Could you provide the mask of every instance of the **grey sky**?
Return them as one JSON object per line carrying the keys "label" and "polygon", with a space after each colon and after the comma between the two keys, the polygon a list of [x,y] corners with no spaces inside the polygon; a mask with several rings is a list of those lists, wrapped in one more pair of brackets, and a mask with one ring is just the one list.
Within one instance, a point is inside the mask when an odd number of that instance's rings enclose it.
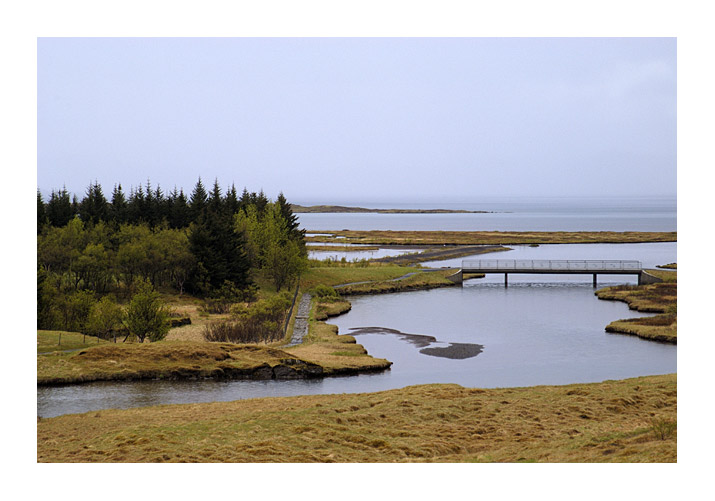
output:
{"label": "grey sky", "polygon": [[44,192],[64,186],[81,196],[90,181],[99,180],[107,195],[118,181],[126,190],[148,180],[167,191],[176,186],[190,192],[200,174],[207,186],[217,177],[223,188],[234,181],[238,189],[263,190],[272,197],[282,190],[290,200],[305,203],[361,201],[476,200],[485,196],[676,195],[676,42],[674,38],[527,39],[434,38],[182,39],[38,39],[38,187]]}

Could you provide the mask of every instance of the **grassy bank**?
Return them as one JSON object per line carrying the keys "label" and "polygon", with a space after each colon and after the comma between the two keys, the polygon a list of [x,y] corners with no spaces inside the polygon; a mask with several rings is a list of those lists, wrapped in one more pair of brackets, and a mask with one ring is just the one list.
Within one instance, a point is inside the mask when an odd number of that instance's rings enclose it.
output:
{"label": "grassy bank", "polygon": [[285,351],[296,357],[306,360],[319,362],[326,376],[342,375],[381,371],[387,369],[392,365],[390,361],[373,357],[369,355],[362,345],[357,344],[354,336],[344,335],[339,335],[337,326],[327,324],[323,322],[311,322],[309,333],[300,345],[286,349]]}
{"label": "grassy bank", "polygon": [[301,286],[307,290],[323,285],[331,287],[340,286],[339,291],[341,295],[394,292],[450,286],[455,285],[445,277],[455,272],[448,270],[442,270],[434,272],[425,271],[412,267],[381,263],[370,263],[366,265],[347,264],[335,266],[318,266],[309,268],[301,278]]}
{"label": "grassy bank", "polygon": [[455,286],[455,283],[447,279],[446,277],[455,273],[455,270],[443,270],[431,272],[417,272],[413,269],[410,276],[396,280],[384,280],[365,283],[358,283],[338,288],[340,295],[374,294],[400,292],[415,290],[419,290]]}
{"label": "grassy bank", "polygon": [[169,405],[123,410],[109,410],[37,420],[37,462],[676,462],[677,383],[675,374],[578,385],[484,390],[463,388],[457,385],[425,385],[375,393],[269,398],[203,404]]}
{"label": "grassy bank", "polygon": [[306,241],[323,242],[358,243],[378,245],[500,245],[574,243],[633,243],[656,242],[677,242],[677,232],[532,232],[442,231],[365,231],[343,230],[327,232],[320,235],[308,237]]}
{"label": "grassy bank", "polygon": [[276,378],[319,377],[322,373],[321,367],[303,360],[299,360],[283,351],[265,346],[237,345],[228,343],[186,342],[161,342],[146,344],[109,344],[68,354],[54,354],[38,357],[37,368],[37,385],[47,385],[101,381],[119,381],[149,379],[183,379],[206,378],[224,379],[241,378],[267,379]]}
{"label": "grassy bank", "polygon": [[58,351],[82,349],[108,343],[108,341],[92,336],[74,332],[41,330],[37,330],[37,353],[49,353]]}
{"label": "grassy bank", "polygon": [[[68,353],[53,353],[37,357],[37,385],[69,384],[97,381],[126,381],[148,379],[199,379],[203,378],[224,379],[290,379],[323,377],[338,374],[380,370],[389,367],[390,362],[369,356],[361,345],[357,345],[351,336],[338,336],[336,332],[324,332],[310,339],[311,348],[304,350],[288,349],[284,350],[263,345],[242,345],[227,343],[217,343],[182,341],[135,344],[106,344]],[[349,352],[348,356],[340,357],[336,352]],[[359,354],[360,361],[354,357]]]}
{"label": "grassy bank", "polygon": [[595,293],[599,299],[623,301],[627,303],[630,309],[645,312],[660,313],[653,317],[648,317],[619,320],[610,323],[606,328],[606,332],[635,335],[645,339],[663,342],[677,343],[677,271],[649,270],[649,273],[663,279],[663,283],[634,286],[627,285],[610,287],[599,290]]}
{"label": "grassy bank", "polygon": [[379,281],[395,279],[417,270],[410,267],[391,264],[373,263],[368,263],[361,265],[349,263],[324,266],[318,264],[307,269],[301,277],[301,287],[307,290],[312,289],[319,285],[323,285],[331,287],[342,284],[369,281]]}

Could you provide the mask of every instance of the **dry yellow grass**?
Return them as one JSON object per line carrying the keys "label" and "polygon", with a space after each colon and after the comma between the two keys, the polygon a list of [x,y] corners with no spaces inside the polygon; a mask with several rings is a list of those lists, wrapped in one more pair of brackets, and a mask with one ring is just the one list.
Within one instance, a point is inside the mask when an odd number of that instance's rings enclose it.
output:
{"label": "dry yellow grass", "polygon": [[304,361],[298,360],[283,351],[265,346],[222,343],[186,342],[176,341],[145,344],[106,344],[67,354],[51,354],[37,357],[37,384],[42,385],[60,384],[114,380],[213,378],[226,379],[238,377],[250,377],[264,379],[273,377],[272,372],[278,367],[293,367],[300,370],[300,364],[315,369],[319,369]]}
{"label": "dry yellow grass", "polygon": [[615,300],[626,302],[630,309],[646,312],[660,313],[664,313],[677,304],[677,283],[658,283],[638,286],[627,286],[629,285],[608,287],[599,290],[595,293],[600,299]]}
{"label": "dry yellow grass", "polygon": [[351,309],[351,304],[349,301],[342,299],[327,301],[318,299],[314,306],[314,314],[315,320],[321,321],[345,313]]}
{"label": "dry yellow grass", "polygon": [[[383,231],[379,230],[369,231],[344,230],[307,238],[306,241],[323,242],[358,243],[380,245],[496,245],[523,244],[570,243],[629,243],[652,242],[673,242],[677,240],[677,232],[509,232],[487,231]],[[334,237],[343,237],[338,239]]]}
{"label": "dry yellow grass", "polygon": [[677,319],[675,315],[658,315],[653,317],[619,320],[612,322],[606,326],[606,331],[611,333],[628,334],[655,341],[670,343],[677,343]]}
{"label": "dry yellow grass", "polygon": [[357,344],[355,338],[349,335],[339,335],[337,326],[319,322],[311,322],[308,335],[304,338],[303,343],[294,347],[283,349],[288,353],[307,361],[319,364],[324,368],[326,375],[332,375],[360,373],[385,370],[393,364],[385,359],[376,358],[369,355],[362,345]]}
{"label": "dry yellow grass", "polygon": [[456,385],[428,385],[368,394],[321,395],[281,398],[269,398],[204,404],[170,405],[124,410],[109,410],[37,420],[37,462],[466,462],[676,462],[677,379],[674,374],[592,384],[485,390],[463,388]]}
{"label": "dry yellow grass", "polygon": [[596,291],[596,295],[601,299],[622,301],[627,303],[630,308],[638,311],[662,313],[653,317],[647,317],[612,321],[606,328],[606,332],[635,335],[642,338],[660,342],[677,343],[677,271],[648,270],[649,273],[663,279],[663,283],[635,286],[621,286],[609,287]]}
{"label": "dry yellow grass", "polygon": [[360,283],[339,288],[338,292],[342,295],[371,294],[388,293],[415,290],[455,286],[456,284],[445,277],[454,274],[454,270],[445,269],[447,270],[433,271],[413,272],[411,276],[397,280],[383,280],[366,283]]}

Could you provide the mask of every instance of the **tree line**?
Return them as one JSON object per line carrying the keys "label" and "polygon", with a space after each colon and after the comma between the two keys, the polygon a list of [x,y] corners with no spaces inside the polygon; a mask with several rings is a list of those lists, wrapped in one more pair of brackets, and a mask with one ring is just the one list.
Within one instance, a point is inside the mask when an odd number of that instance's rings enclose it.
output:
{"label": "tree line", "polygon": [[[191,193],[188,197],[184,192],[183,188],[166,193],[158,186],[154,189],[148,180],[145,187],[131,188],[127,195],[120,184],[114,185],[110,200],[106,198],[103,188],[98,182],[90,183],[82,199],[70,194],[64,187],[60,190],[52,190],[49,198],[46,202],[38,188],[37,195],[37,233],[41,233],[47,226],[62,227],[78,216],[83,222],[96,224],[101,221],[117,225],[146,223],[151,229],[163,224],[173,229],[186,228],[193,222],[198,222],[209,206],[217,207],[231,215],[252,206],[262,213],[271,201],[263,192],[250,192],[245,188],[239,197],[233,183],[223,196],[217,179],[214,183],[212,190],[208,193],[200,177]],[[285,199],[281,193],[276,202],[286,204]]]}
{"label": "tree line", "polygon": [[98,182],[90,184],[83,199],[79,201],[64,189],[53,191],[48,202],[44,202],[38,189],[38,328],[69,328],[78,323],[71,319],[88,311],[87,303],[108,293],[132,296],[138,282],[150,284],[152,288],[170,287],[182,294],[184,290],[202,297],[231,294],[240,296],[253,288],[255,273],[262,273],[272,281],[278,290],[292,283],[308,263],[303,233],[283,193],[273,202],[262,193],[249,193],[245,188],[238,198],[234,185],[223,195],[217,181],[208,194],[199,178],[190,197],[175,189],[166,197],[158,187],[153,191],[147,181],[146,191],[140,187],[125,198],[120,185],[116,185],[110,201],[105,198]]}

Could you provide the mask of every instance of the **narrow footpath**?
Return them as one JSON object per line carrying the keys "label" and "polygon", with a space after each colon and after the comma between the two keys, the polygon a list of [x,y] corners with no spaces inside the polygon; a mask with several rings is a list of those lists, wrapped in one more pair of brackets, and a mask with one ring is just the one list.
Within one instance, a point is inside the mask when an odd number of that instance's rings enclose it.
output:
{"label": "narrow footpath", "polygon": [[299,302],[297,311],[291,340],[285,347],[291,347],[302,343],[304,336],[306,336],[308,332],[308,322],[311,304],[311,295],[307,293],[304,293]]}

